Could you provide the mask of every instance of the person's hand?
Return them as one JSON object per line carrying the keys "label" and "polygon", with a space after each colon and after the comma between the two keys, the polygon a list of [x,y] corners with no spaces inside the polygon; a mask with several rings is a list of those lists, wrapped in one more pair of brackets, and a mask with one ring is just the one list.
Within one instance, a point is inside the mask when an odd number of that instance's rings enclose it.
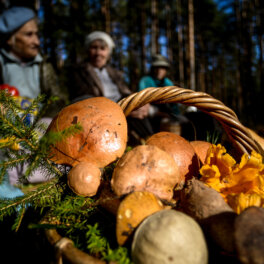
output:
{"label": "person's hand", "polygon": [[131,112],[129,116],[133,117],[134,118],[143,119],[148,116],[150,105],[151,104],[147,104]]}

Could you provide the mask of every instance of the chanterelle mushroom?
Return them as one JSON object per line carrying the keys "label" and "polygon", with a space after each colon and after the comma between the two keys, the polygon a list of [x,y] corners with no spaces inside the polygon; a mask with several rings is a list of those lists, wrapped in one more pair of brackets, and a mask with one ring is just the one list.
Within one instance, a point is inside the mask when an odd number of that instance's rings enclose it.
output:
{"label": "chanterelle mushroom", "polygon": [[114,192],[119,196],[135,191],[148,191],[153,193],[161,199],[171,200],[173,196],[173,190],[180,180],[178,166],[170,155],[157,147],[142,145],[136,147],[125,154],[118,162],[113,172],[111,182],[111,186]]}
{"label": "chanterelle mushroom", "polygon": [[101,168],[109,164],[118,158],[121,157],[125,150],[127,139],[127,125],[126,118],[120,106],[114,102],[104,97],[96,97],[80,101],[70,105],[61,110],[53,120],[48,129],[48,131],[52,131],[59,132],[69,127],[73,124],[81,123],[82,131],[79,133],[69,137],[62,141],[58,142],[51,148],[50,155],[50,159],[57,164],[66,164],[73,167],[81,162],[91,163],[94,166]]}

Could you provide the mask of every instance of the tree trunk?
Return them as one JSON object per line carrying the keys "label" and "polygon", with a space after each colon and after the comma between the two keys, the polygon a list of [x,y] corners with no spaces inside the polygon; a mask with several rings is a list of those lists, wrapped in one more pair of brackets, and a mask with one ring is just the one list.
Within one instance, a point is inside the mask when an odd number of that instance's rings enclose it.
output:
{"label": "tree trunk", "polygon": [[171,8],[169,4],[169,1],[166,1],[165,5],[166,23],[166,28],[167,46],[167,51],[168,59],[171,63],[173,60],[172,44],[172,40],[171,19]]}
{"label": "tree trunk", "polygon": [[242,44],[243,42],[243,75],[242,73],[243,78],[242,95],[244,100],[244,104],[243,113],[245,117],[249,115],[251,116],[250,121],[254,120],[255,108],[256,104],[253,104],[254,100],[255,85],[253,81],[252,71],[253,61],[253,55],[252,40],[253,36],[252,17],[252,3],[244,0],[242,2],[242,20],[243,30],[242,34],[243,38]]}
{"label": "tree trunk", "polygon": [[35,2],[34,7],[36,11],[37,9],[37,12],[40,8],[40,0],[35,0]]}
{"label": "tree trunk", "polygon": [[181,0],[178,0],[177,3],[177,18],[178,36],[178,47],[179,65],[179,83],[183,88],[184,86],[184,59],[183,46],[184,48],[183,41],[183,37],[182,22],[182,18],[181,20],[182,15],[181,4]]}
{"label": "tree trunk", "polygon": [[140,49],[141,57],[140,55],[141,63],[141,74],[144,75],[146,74],[146,50],[145,46],[146,30],[146,10],[144,2],[142,3],[140,3],[140,19],[139,23],[140,33]]}
{"label": "tree trunk", "polygon": [[152,18],[151,33],[151,51],[152,55],[153,55],[159,52],[158,41],[158,25],[157,8],[157,0],[152,0],[151,3],[151,14]]}
{"label": "tree trunk", "polygon": [[70,27],[69,31],[72,33],[72,39],[71,48],[69,54],[69,61],[73,64],[77,63],[80,59],[79,56],[79,52],[78,48],[79,48],[78,38],[79,36],[77,30],[75,30],[79,28],[79,22],[81,18],[80,11],[82,8],[82,4],[84,4],[79,2],[81,1],[74,0],[70,2],[70,16],[71,20]]}
{"label": "tree trunk", "polygon": [[259,50],[258,69],[258,73],[260,92],[260,98],[264,98],[264,91],[263,87],[264,83],[264,75],[263,58],[264,40],[263,41],[264,25],[264,20],[262,14],[262,13],[264,10],[263,0],[261,4],[261,2],[260,0],[256,0],[256,4],[255,8],[257,12],[256,20],[257,34],[257,41]]}
{"label": "tree trunk", "polygon": [[199,81],[198,84],[199,91],[206,92],[206,64],[205,51],[205,47],[203,39],[201,34],[198,34],[197,37],[197,39],[199,43],[201,51],[200,57],[199,70],[198,77]]}
{"label": "tree trunk", "polygon": [[196,90],[195,79],[195,54],[194,35],[194,15],[193,0],[188,0],[188,19],[189,37],[189,54],[190,62],[189,60],[190,66],[190,89],[195,90]]}
{"label": "tree trunk", "polygon": [[240,0],[236,0],[235,6],[236,22],[236,29],[237,35],[236,40],[237,40],[235,52],[236,52],[236,58],[237,64],[236,71],[237,95],[237,107],[236,111],[240,116],[242,113],[243,105],[242,86],[241,74],[242,66],[241,56],[240,45],[242,41],[241,32],[241,23],[240,4]]}
{"label": "tree trunk", "polygon": [[110,34],[111,30],[110,17],[110,0],[103,0],[101,6],[101,11],[103,15],[104,19],[105,31],[106,33]]}
{"label": "tree trunk", "polygon": [[221,96],[220,100],[225,103],[226,103],[228,98],[227,97],[227,89],[225,81],[226,77],[226,62],[223,55],[222,57],[221,55],[220,62],[220,84]]}
{"label": "tree trunk", "polygon": [[55,25],[54,26],[55,21],[53,9],[53,5],[52,0],[48,0],[43,2],[44,10],[44,15],[43,36],[44,41],[43,50],[45,55],[49,55],[51,62],[56,69],[57,67],[57,51],[56,53],[57,45],[57,38],[55,37],[54,30],[56,30]]}

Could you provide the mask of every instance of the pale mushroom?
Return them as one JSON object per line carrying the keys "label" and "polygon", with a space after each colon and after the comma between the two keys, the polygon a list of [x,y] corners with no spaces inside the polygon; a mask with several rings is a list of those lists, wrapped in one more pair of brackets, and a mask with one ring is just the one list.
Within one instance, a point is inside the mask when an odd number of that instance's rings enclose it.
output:
{"label": "pale mushroom", "polygon": [[161,210],[149,216],[140,224],[135,233],[132,245],[132,259],[134,264],[161,264],[159,263],[168,264],[208,264],[208,252],[206,243],[203,232],[197,222],[187,215],[181,212],[173,210]]}

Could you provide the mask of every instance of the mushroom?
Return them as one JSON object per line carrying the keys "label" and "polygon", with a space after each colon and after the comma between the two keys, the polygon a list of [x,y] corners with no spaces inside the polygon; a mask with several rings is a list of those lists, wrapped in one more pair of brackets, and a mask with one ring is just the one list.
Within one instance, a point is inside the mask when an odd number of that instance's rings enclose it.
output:
{"label": "mushroom", "polygon": [[190,143],[194,149],[196,154],[198,157],[202,165],[204,164],[207,154],[208,150],[212,145],[211,143],[206,141],[197,140],[195,141],[190,141]]}
{"label": "mushroom", "polygon": [[180,179],[178,166],[169,154],[155,146],[150,146],[142,145],[134,148],[121,157],[114,170],[111,181],[111,187],[116,195],[121,196],[129,193],[133,191],[148,191],[153,193],[161,199],[164,199],[170,201],[173,196],[173,191],[175,187],[179,182]]}
{"label": "mushroom", "polygon": [[235,248],[234,243],[234,220],[237,215],[232,209],[225,201],[221,194],[212,188],[209,187],[199,180],[194,178],[187,181],[184,189],[180,193],[180,198],[179,207],[182,211],[196,220],[200,224],[206,235],[206,237],[210,238],[210,242],[214,242],[215,245],[223,251],[230,253],[233,253]]}
{"label": "mushroom", "polygon": [[[56,143],[51,149],[49,154],[50,160],[58,164],[65,164],[73,167],[82,162],[90,163],[91,172],[88,173],[89,166],[83,164],[77,169],[69,175],[69,182],[71,187],[81,184],[85,182],[86,186],[98,181],[98,170],[109,164],[122,156],[126,148],[127,136],[127,125],[126,118],[120,106],[114,102],[104,97],[96,97],[80,101],[70,105],[61,110],[58,114],[52,121],[47,131],[60,132],[74,124],[80,123],[82,130],[80,133],[70,136],[63,140]],[[81,168],[85,170],[82,176],[76,177],[79,179],[73,180],[76,174],[81,172]],[[89,178],[90,184],[87,184],[87,177],[84,177],[84,174],[96,178],[92,180]],[[75,193],[79,193],[75,186]],[[82,195],[87,192],[82,190]],[[96,171],[95,167],[99,168]],[[95,176],[92,175],[95,171]]]}
{"label": "mushroom", "polygon": [[140,223],[148,216],[164,208],[160,200],[152,193],[145,191],[137,191],[129,194],[122,200],[117,211],[116,230],[117,241],[119,245],[125,244],[128,239],[133,232]]}
{"label": "mushroom", "polygon": [[236,219],[234,225],[234,230],[235,242],[237,253],[238,259],[244,264],[253,264],[264,263],[264,254],[263,250],[264,246],[264,228],[263,224],[264,218],[264,208],[252,206],[245,209]]}
{"label": "mushroom", "polygon": [[158,264],[162,263],[167,264],[175,263],[180,264],[206,264],[208,261],[208,252],[206,242],[201,228],[195,220],[184,213],[172,209],[170,210],[162,210],[155,213],[146,218],[139,226],[136,231],[132,243],[132,250],[131,252],[133,263],[138,264]]}
{"label": "mushroom", "polygon": [[180,207],[183,212],[193,217],[196,221],[201,222],[205,219],[221,213],[228,212],[234,212],[230,206],[226,202],[219,192],[209,187],[201,181],[197,179],[193,178],[186,182],[186,186],[180,193]]}
{"label": "mushroom", "polygon": [[199,169],[198,162],[198,158],[193,147],[187,140],[180,136],[171,132],[160,132],[153,135],[147,140],[146,144],[156,146],[168,153],[172,156],[179,168],[180,175],[181,179],[181,185],[183,185],[186,179],[190,179],[193,176],[198,176]]}
{"label": "mushroom", "polygon": [[101,172],[99,168],[95,165],[93,163],[85,162],[80,162],[70,170],[67,177],[67,181],[68,185],[72,191],[78,195],[83,196],[93,196],[96,194],[100,184],[101,176]]}

